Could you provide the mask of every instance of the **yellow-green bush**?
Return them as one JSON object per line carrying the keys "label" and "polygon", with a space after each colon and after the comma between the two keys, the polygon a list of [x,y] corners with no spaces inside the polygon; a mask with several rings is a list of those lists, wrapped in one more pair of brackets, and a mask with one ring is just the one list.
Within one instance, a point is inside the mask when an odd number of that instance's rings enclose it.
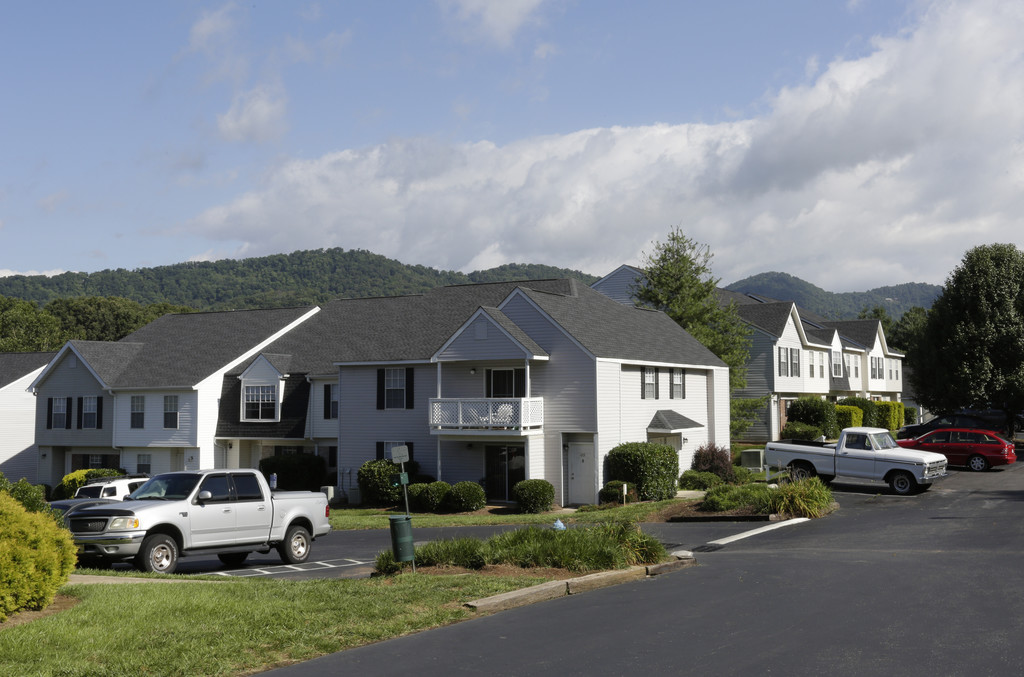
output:
{"label": "yellow-green bush", "polygon": [[859,427],[863,426],[864,412],[859,407],[848,405],[838,405],[834,408],[836,409],[837,421],[840,428]]}
{"label": "yellow-green bush", "polygon": [[123,470],[103,468],[91,468],[74,471],[64,476],[55,491],[56,498],[72,498],[79,487],[83,486],[88,480],[98,477],[107,477],[120,476],[126,474]]}
{"label": "yellow-green bush", "polygon": [[68,579],[76,564],[76,550],[70,533],[46,514],[27,512],[20,502],[8,494],[0,491],[0,622],[4,621],[10,614],[23,609],[39,610],[51,604],[58,590]]}
{"label": "yellow-green bush", "polygon": [[879,420],[880,426],[892,430],[896,430],[903,425],[904,417],[904,410],[902,402],[894,401],[879,401],[875,403],[879,413]]}

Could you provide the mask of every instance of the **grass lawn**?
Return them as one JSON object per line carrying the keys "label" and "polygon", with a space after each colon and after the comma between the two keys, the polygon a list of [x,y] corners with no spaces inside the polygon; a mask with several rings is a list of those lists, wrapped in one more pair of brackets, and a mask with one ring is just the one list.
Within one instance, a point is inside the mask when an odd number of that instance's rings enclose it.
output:
{"label": "grass lawn", "polygon": [[437,576],[406,574],[388,578],[302,581],[252,579],[217,582],[185,582],[173,584],[68,585],[60,593],[81,600],[70,609],[26,623],[0,627],[0,674],[15,676],[105,677],[139,675],[185,676],[246,674],[462,620],[471,614],[462,605],[467,601],[532,585],[547,579],[535,577]]}

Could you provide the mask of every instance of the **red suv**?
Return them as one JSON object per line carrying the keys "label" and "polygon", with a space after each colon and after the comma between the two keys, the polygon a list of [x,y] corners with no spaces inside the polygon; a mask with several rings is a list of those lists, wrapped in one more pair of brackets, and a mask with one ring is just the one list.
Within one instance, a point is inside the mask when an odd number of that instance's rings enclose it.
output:
{"label": "red suv", "polygon": [[950,465],[965,466],[973,471],[983,471],[992,466],[1013,464],[1016,460],[1016,456],[1014,444],[998,436],[993,431],[962,428],[940,428],[924,434],[917,438],[897,440],[897,444],[902,447],[936,452],[945,455]]}

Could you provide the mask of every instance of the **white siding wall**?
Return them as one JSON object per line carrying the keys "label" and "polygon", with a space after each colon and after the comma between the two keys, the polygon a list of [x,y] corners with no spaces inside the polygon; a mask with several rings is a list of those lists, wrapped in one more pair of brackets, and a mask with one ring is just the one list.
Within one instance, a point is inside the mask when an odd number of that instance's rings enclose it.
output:
{"label": "white siding wall", "polygon": [[9,481],[16,482],[23,477],[31,483],[37,483],[38,448],[35,442],[35,421],[36,397],[26,390],[42,370],[41,366],[25,376],[10,383],[0,390],[0,470]]}

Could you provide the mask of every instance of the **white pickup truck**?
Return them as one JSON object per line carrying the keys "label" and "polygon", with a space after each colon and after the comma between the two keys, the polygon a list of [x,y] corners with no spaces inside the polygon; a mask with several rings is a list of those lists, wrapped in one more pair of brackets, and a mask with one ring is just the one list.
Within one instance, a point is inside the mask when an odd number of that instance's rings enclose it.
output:
{"label": "white pickup truck", "polygon": [[816,476],[827,482],[837,477],[843,477],[887,482],[894,493],[904,495],[928,489],[933,481],[946,475],[947,458],[941,454],[900,448],[887,430],[879,428],[856,427],[843,429],[836,444],[817,441],[787,440],[768,443],[765,448],[765,461],[769,466],[789,468],[794,479],[803,479]]}
{"label": "white pickup truck", "polygon": [[121,502],[98,505],[76,511],[67,521],[77,547],[80,562],[86,565],[103,566],[115,561],[133,560],[136,567],[144,571],[173,573],[179,557],[202,554],[216,554],[224,564],[238,566],[252,551],[264,553],[276,548],[285,563],[299,563],[308,559],[312,540],[330,532],[327,496],[319,492],[272,492],[264,476],[255,469],[233,469],[177,472],[155,475]]}

